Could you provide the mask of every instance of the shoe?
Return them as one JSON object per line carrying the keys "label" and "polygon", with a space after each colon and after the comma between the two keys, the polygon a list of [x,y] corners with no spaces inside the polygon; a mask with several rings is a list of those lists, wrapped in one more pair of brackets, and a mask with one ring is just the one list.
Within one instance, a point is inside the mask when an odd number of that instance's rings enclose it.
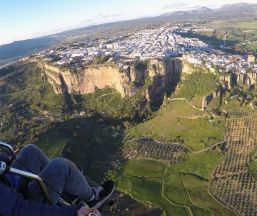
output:
{"label": "shoe", "polygon": [[109,180],[105,182],[100,186],[97,187],[93,187],[93,192],[95,196],[95,199],[91,201],[87,202],[86,201],[87,205],[91,208],[95,208],[98,209],[110,198],[114,191],[115,187],[115,185],[113,181]]}

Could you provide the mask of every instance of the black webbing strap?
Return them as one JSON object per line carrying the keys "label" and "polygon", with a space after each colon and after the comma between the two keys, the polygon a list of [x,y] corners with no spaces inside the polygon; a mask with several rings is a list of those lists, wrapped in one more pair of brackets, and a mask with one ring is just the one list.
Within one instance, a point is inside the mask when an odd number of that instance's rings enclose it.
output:
{"label": "black webbing strap", "polygon": [[0,182],[8,186],[9,187],[11,187],[11,184],[8,178],[3,174],[1,174],[0,177]]}

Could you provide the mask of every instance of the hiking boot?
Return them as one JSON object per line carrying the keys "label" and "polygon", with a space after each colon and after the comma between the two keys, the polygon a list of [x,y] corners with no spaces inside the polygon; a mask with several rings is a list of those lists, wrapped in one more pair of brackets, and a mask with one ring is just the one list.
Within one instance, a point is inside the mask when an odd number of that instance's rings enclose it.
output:
{"label": "hiking boot", "polygon": [[109,180],[105,182],[100,186],[96,187],[93,187],[93,192],[95,196],[95,199],[91,201],[87,202],[87,204],[90,208],[94,208],[98,209],[99,208],[110,198],[114,191],[115,187],[114,182],[110,180]]}

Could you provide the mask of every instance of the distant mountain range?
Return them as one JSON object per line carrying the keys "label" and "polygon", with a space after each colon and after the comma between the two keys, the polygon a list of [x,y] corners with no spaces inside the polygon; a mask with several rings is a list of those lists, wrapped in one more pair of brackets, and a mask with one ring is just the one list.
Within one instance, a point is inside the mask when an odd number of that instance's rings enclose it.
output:
{"label": "distant mountain range", "polygon": [[231,19],[236,18],[251,18],[256,17],[257,19],[257,4],[242,3],[238,3],[236,4],[231,4],[225,5],[220,8],[216,9],[211,9],[207,7],[202,7],[194,10],[184,11],[178,11],[170,13],[166,13],[166,14],[159,16],[162,17],[174,18],[177,20],[185,20],[191,18],[196,18],[201,19],[199,18],[204,18],[204,20],[220,19],[224,19],[231,18]]}
{"label": "distant mountain range", "polygon": [[45,48],[51,44],[54,40],[54,38],[50,36],[46,36],[48,37],[43,37],[32,39],[25,40],[21,41],[16,41],[12,43],[0,46],[0,62],[4,60],[11,59],[27,55],[35,51],[40,49]]}
{"label": "distant mountain range", "polygon": [[0,46],[0,64],[9,60],[28,55],[36,51],[49,46],[57,42],[57,41],[61,41],[71,37],[89,34],[87,33],[97,32],[101,34],[101,31],[105,31],[109,29],[117,29],[130,27],[135,26],[144,26],[158,24],[163,24],[168,22],[191,21],[203,20],[205,21],[217,19],[257,19],[257,4],[240,3],[236,4],[229,4],[217,9],[211,9],[206,7],[202,7],[194,10],[184,11],[178,11],[164,14],[160,16],[154,17],[149,17],[132,20],[109,23],[81,28],[68,31],[49,36],[26,40],[21,41],[17,41],[12,43]]}

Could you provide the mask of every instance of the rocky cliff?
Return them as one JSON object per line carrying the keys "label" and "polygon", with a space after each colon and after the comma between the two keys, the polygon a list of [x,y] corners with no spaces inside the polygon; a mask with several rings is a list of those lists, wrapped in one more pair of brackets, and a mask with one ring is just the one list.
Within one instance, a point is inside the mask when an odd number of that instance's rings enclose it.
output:
{"label": "rocky cliff", "polygon": [[180,58],[169,58],[171,59],[157,60],[152,60],[148,62],[136,62],[132,64],[121,64],[117,65],[113,63],[98,65],[93,65],[86,67],[78,73],[70,70],[58,67],[42,61],[38,61],[39,65],[43,70],[46,76],[48,81],[53,87],[56,94],[61,94],[66,92],[74,94],[82,94],[93,93],[96,88],[102,89],[106,87],[110,87],[114,88],[124,97],[130,97],[136,94],[138,90],[139,90],[145,86],[147,87],[146,94],[146,98],[151,102],[153,101],[159,103],[161,102],[165,94],[170,94],[175,88],[177,83],[180,79],[180,75],[182,71],[182,64]]}
{"label": "rocky cliff", "polygon": [[240,73],[225,73],[220,76],[220,81],[222,81],[226,83],[228,89],[232,89],[235,85],[245,86],[249,86],[256,85],[257,83],[257,77],[256,73],[252,72],[249,72],[244,74]]}
{"label": "rocky cliff", "polygon": [[74,72],[67,69],[62,69],[58,67],[45,63],[40,62],[40,65],[46,75],[49,82],[51,83],[56,94],[61,94],[65,92],[77,94],[85,94],[94,92],[96,88],[102,89],[108,86],[116,89],[123,96],[132,94],[131,90],[128,85],[130,80],[126,74],[121,72],[119,68],[114,65],[110,64],[108,65],[90,66],[79,72]]}

